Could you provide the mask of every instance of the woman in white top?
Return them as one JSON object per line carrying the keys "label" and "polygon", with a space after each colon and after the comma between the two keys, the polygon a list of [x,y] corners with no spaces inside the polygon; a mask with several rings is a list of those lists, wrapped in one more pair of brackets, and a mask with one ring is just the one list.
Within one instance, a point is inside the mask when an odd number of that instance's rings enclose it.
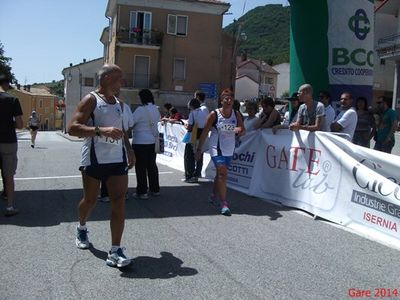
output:
{"label": "woman in white top", "polygon": [[132,146],[136,157],[135,172],[136,170],[137,185],[136,192],[133,196],[139,199],[148,199],[148,187],[152,196],[159,196],[160,192],[158,168],[156,163],[155,142],[156,137],[158,140],[158,122],[160,119],[160,113],[157,106],[154,105],[154,97],[150,90],[144,89],[139,92],[139,96],[142,104],[134,111],[133,115]]}
{"label": "woman in white top", "polygon": [[216,175],[214,179],[213,193],[209,199],[214,202],[218,198],[221,202],[221,214],[228,216],[231,215],[226,198],[226,184],[228,168],[230,164],[235,148],[235,136],[244,134],[245,132],[242,119],[239,113],[233,110],[232,105],[233,107],[234,96],[232,91],[226,88],[221,95],[221,103],[222,107],[217,109],[209,114],[203,131],[200,138],[196,154],[196,160],[202,155],[202,148],[210,130],[212,131],[209,140],[209,150],[212,160],[216,168]]}
{"label": "woman in white top", "polygon": [[34,148],[38,129],[39,129],[40,123],[39,119],[37,115],[36,111],[32,111],[31,115],[29,118],[28,124],[30,129],[31,137],[31,147]]}

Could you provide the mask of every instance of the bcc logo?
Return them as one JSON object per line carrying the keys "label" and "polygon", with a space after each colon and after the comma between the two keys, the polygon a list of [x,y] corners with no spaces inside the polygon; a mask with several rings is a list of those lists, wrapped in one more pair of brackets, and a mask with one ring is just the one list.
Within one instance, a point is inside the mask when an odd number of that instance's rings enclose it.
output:
{"label": "bcc logo", "polygon": [[370,32],[370,22],[364,9],[358,9],[355,13],[355,15],[350,18],[348,24],[350,30],[354,32],[355,36],[360,40],[364,40],[369,32]]}

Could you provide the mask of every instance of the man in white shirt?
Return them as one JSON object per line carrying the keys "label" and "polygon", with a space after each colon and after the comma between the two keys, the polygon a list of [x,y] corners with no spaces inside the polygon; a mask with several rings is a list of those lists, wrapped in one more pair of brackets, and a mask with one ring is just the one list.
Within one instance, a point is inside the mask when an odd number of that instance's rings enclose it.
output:
{"label": "man in white shirt", "polygon": [[345,133],[349,135],[349,140],[352,141],[357,123],[358,120],[357,113],[353,107],[352,108],[353,98],[349,92],[345,92],[341,94],[340,103],[341,101],[341,111],[331,125],[331,131],[336,132]]}
{"label": "man in white shirt", "polygon": [[324,103],[325,111],[325,116],[322,128],[322,131],[329,132],[331,131],[330,126],[334,120],[335,118],[335,111],[331,105],[330,102],[330,95],[328,91],[320,91],[319,96],[319,100],[323,105]]}

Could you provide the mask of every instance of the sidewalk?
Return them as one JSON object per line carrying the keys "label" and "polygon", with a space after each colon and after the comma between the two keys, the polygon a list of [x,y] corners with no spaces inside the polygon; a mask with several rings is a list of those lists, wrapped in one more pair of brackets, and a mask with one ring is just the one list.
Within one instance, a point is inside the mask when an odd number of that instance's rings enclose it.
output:
{"label": "sidewalk", "polygon": [[61,136],[70,141],[75,142],[81,142],[85,139],[77,137],[69,135],[68,133],[64,133],[63,131],[56,131],[57,134]]}

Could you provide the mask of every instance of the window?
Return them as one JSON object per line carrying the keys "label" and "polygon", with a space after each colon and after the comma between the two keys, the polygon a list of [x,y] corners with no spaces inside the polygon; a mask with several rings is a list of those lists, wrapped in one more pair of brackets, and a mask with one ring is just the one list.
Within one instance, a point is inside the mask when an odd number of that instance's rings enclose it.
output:
{"label": "window", "polygon": [[183,36],[187,36],[188,18],[187,16],[177,15],[168,15],[167,33],[173,35]]}
{"label": "window", "polygon": [[267,84],[273,84],[274,82],[273,78],[268,77],[264,77],[264,83]]}
{"label": "window", "polygon": [[45,114],[48,114],[49,112],[49,108],[47,106],[45,109]]}
{"label": "window", "polygon": [[43,105],[42,100],[41,98],[39,101],[39,106],[41,109]]}
{"label": "window", "polygon": [[137,11],[131,11],[130,14],[130,38],[136,38],[137,40],[150,39],[151,30],[152,16],[151,12]]}
{"label": "window", "polygon": [[84,77],[83,80],[83,84],[84,86],[88,86],[93,87],[94,85],[94,79],[90,77]]}
{"label": "window", "polygon": [[175,57],[174,62],[173,78],[177,80],[185,80],[185,59],[183,58],[176,58]]}

